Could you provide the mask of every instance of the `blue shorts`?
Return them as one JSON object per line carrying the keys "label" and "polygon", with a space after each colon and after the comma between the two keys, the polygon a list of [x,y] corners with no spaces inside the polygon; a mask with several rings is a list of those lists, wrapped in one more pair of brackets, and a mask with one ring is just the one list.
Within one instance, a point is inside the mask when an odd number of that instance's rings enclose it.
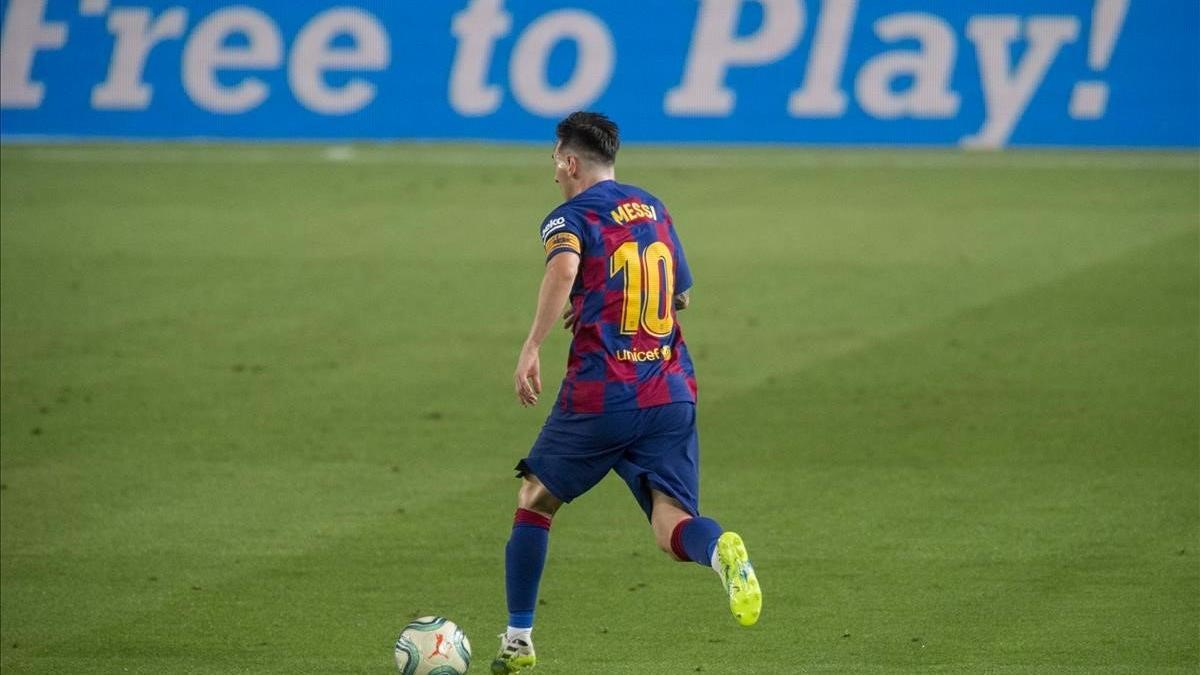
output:
{"label": "blue shorts", "polygon": [[518,476],[533,474],[558,500],[569,502],[591,489],[611,470],[615,471],[628,485],[649,519],[652,508],[650,489],[656,489],[679,501],[692,516],[698,516],[698,465],[699,453],[695,405],[690,402],[678,402],[650,408],[600,414],[566,413],[556,408],[547,419],[528,456],[517,464]]}

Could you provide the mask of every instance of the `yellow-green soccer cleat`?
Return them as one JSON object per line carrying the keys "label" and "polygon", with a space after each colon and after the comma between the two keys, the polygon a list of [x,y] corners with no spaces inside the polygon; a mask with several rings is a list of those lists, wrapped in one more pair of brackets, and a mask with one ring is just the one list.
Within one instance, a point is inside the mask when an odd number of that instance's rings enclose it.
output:
{"label": "yellow-green soccer cleat", "polygon": [[494,675],[505,675],[530,669],[536,665],[536,655],[531,642],[518,638],[508,639],[506,634],[500,634],[501,643],[500,649],[491,665],[491,670]]}
{"label": "yellow-green soccer cleat", "polygon": [[744,626],[750,626],[756,623],[760,615],[762,603],[762,592],[742,538],[736,533],[727,531],[720,536],[717,543],[717,550],[722,579],[729,597],[730,609],[737,621]]}

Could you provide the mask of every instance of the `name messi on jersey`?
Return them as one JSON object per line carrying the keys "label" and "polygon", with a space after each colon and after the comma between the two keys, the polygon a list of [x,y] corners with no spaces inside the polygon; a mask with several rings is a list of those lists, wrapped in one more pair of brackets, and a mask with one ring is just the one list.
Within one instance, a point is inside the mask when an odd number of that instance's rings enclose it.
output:
{"label": "name messi on jersey", "polygon": [[650,220],[654,221],[658,220],[655,207],[638,202],[628,202],[618,205],[616,209],[610,212],[611,219],[617,223],[622,225],[642,220]]}

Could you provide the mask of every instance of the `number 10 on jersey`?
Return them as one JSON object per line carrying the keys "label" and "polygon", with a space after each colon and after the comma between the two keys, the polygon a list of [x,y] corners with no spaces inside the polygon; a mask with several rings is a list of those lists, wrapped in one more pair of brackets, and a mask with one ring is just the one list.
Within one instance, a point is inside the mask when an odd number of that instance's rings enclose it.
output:
{"label": "number 10 on jersey", "polygon": [[667,337],[674,327],[674,320],[671,310],[674,292],[674,262],[670,249],[661,241],[653,242],[640,251],[636,240],[622,243],[610,257],[610,278],[624,272],[625,287],[621,325],[621,333],[634,335],[640,327],[655,337]]}

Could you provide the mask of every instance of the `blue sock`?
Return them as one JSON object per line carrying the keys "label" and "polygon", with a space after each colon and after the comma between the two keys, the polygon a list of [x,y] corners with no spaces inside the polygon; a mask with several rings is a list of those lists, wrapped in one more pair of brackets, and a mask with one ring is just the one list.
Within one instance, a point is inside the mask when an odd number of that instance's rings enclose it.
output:
{"label": "blue sock", "polygon": [[693,561],[706,567],[710,565],[712,554],[723,531],[722,527],[714,520],[703,517],[695,517],[679,522],[672,534],[671,545],[673,551],[678,558]]}
{"label": "blue sock", "polygon": [[509,617],[508,625],[514,628],[532,628],[539,586],[548,548],[548,537],[551,520],[543,515],[524,509],[518,509],[514,518],[514,524],[506,549],[506,588]]}

